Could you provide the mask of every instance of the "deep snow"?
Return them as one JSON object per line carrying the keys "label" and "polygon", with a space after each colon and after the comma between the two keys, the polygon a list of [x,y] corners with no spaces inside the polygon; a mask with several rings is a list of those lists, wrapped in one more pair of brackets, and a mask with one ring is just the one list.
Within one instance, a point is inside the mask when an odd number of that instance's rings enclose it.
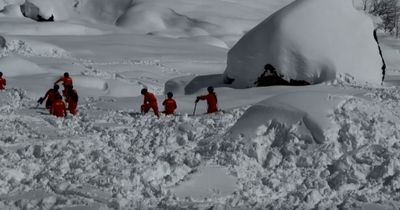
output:
{"label": "deep snow", "polygon": [[378,50],[378,46],[373,37],[374,26],[371,19],[365,14],[353,8],[352,1],[344,0],[331,1],[327,0],[308,0],[304,1],[296,1],[278,11],[259,24],[238,41],[228,54],[227,66],[224,76],[228,79],[234,79],[233,86],[243,88],[254,87],[258,77],[264,72],[264,66],[271,63],[287,81],[294,80],[303,80],[313,84],[334,80],[340,75],[350,74],[360,81],[380,84],[382,76],[381,67],[382,63]]}
{"label": "deep snow", "polygon": [[[143,4],[155,4],[164,9],[156,10],[163,21],[179,17],[178,23],[146,35],[129,32],[134,24],[129,17],[135,8],[124,15],[126,26],[119,26],[109,14],[103,14],[89,6],[91,1],[80,1],[82,7],[93,12],[54,23],[38,23],[15,14],[16,9],[0,18],[1,29],[5,32],[6,45],[0,54],[0,67],[8,81],[7,90],[0,92],[0,209],[211,209],[312,209],[395,209],[398,205],[399,173],[399,107],[400,90],[394,85],[399,71],[398,41],[382,36],[384,55],[388,55],[389,79],[385,87],[369,86],[348,75],[340,75],[332,81],[305,87],[271,87],[244,89],[233,89],[222,82],[228,49],[214,46],[219,43],[230,46],[266,16],[292,1],[264,1],[252,0],[253,4],[236,1],[139,1]],[[36,101],[65,70],[71,73],[80,97],[79,116],[56,119],[41,107],[36,108]],[[145,86],[158,95],[159,104],[163,100],[165,91],[173,90],[178,103],[177,116],[156,118],[152,114],[142,115],[137,113],[142,102],[139,90]],[[222,113],[203,115],[206,110],[205,103],[199,103],[196,116],[192,116],[195,95],[204,94],[208,85],[215,85]],[[219,30],[204,31],[192,28],[198,21],[216,24]],[[58,3],[72,1],[54,1],[53,10],[42,9],[44,15],[56,10]],[[168,7],[174,8],[175,13],[164,13]],[[61,12],[71,12],[67,8]],[[203,40],[213,40],[211,44]]]}

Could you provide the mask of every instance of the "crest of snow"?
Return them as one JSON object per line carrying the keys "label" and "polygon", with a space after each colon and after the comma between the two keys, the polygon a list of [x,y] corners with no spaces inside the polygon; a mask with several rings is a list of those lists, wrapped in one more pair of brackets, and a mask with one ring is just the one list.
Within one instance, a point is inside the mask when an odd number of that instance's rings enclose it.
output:
{"label": "crest of snow", "polygon": [[43,69],[36,64],[27,60],[21,58],[16,56],[10,56],[6,57],[0,58],[0,68],[3,73],[6,77],[10,77],[28,75],[47,73]]}
{"label": "crest of snow", "polygon": [[251,87],[264,70],[264,64],[272,64],[280,74],[284,75],[285,79],[304,80],[314,84],[335,79],[338,74],[350,74],[360,81],[379,83],[382,77],[381,70],[382,63],[378,51],[378,47],[373,37],[373,25],[371,19],[364,14],[354,9],[351,1],[345,0],[300,0],[294,2],[275,13],[250,31],[229,51],[225,77],[235,79],[234,85],[238,87]]}

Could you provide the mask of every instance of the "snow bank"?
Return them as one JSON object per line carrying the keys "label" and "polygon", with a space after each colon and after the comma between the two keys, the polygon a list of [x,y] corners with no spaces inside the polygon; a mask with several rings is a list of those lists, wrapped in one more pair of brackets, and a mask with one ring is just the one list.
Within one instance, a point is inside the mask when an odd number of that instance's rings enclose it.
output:
{"label": "snow bank", "polygon": [[325,141],[326,137],[324,132],[331,128],[335,127],[330,118],[330,116],[341,101],[345,100],[346,97],[338,95],[334,95],[321,91],[298,91],[298,92],[282,94],[269,98],[249,108],[233,127],[230,130],[230,135],[235,136],[243,136],[247,138],[254,138],[257,134],[258,129],[270,121],[275,121],[289,127],[295,126],[298,131],[299,136],[306,138],[311,142],[321,143]]}
{"label": "snow bank", "polygon": [[4,57],[0,58],[0,68],[3,73],[5,77],[10,77],[28,75],[46,73],[46,71],[44,70],[36,64],[27,60],[21,58],[16,56],[7,56],[9,57]]}
{"label": "snow bank", "polygon": [[156,32],[163,31],[162,35],[172,37],[204,36],[209,34],[206,29],[212,27],[216,28],[216,26],[206,22],[194,19],[178,13],[172,9],[165,7],[161,7],[156,4],[142,3],[133,6],[123,15],[117,20],[116,25],[122,27],[131,29],[139,33],[152,33]]}
{"label": "snow bank", "polygon": [[272,64],[280,74],[284,75],[285,79],[304,80],[313,84],[335,79],[338,74],[350,74],[358,80],[376,83],[381,82],[381,61],[378,51],[378,47],[373,37],[373,23],[366,15],[357,11],[353,8],[352,1],[342,0],[333,1],[327,0],[303,0],[294,2],[275,13],[250,31],[229,51],[225,78],[235,79],[233,84],[238,87],[251,87],[264,70],[264,64]]}
{"label": "snow bank", "polygon": [[[38,36],[55,35],[99,35],[111,33],[108,31],[104,31],[88,25],[82,24],[77,24],[64,22],[60,23],[36,23],[28,22],[30,23],[22,22],[15,23],[5,22],[0,22],[0,33],[10,35],[34,35]],[[18,27],[15,27],[17,23]]]}

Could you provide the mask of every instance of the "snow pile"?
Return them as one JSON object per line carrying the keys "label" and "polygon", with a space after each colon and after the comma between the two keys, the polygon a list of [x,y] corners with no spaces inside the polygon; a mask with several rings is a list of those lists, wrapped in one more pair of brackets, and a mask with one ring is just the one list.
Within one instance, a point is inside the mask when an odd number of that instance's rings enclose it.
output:
{"label": "snow pile", "polygon": [[148,4],[142,3],[134,6],[129,9],[124,15],[120,17],[116,23],[119,26],[130,28],[139,33],[154,33],[162,31],[169,34],[169,36],[178,36],[204,36],[209,35],[206,28],[218,29],[215,25],[202,21],[193,19],[178,13],[172,9],[167,8],[158,6],[155,4]]}
{"label": "snow pile", "polygon": [[[301,127],[305,120],[298,118],[296,123],[288,123],[281,120],[266,119],[262,125],[258,126],[253,136],[227,134],[222,138],[210,138],[199,143],[198,150],[202,156],[212,156],[215,161],[227,166],[233,166],[233,174],[237,174],[239,186],[238,193],[228,200],[226,205],[244,208],[298,209],[330,209],[359,206],[366,206],[394,209],[400,204],[392,199],[399,187],[400,146],[398,141],[400,137],[398,131],[400,125],[396,124],[400,118],[400,114],[398,110],[400,93],[398,89],[388,89],[384,90],[374,90],[359,97],[343,97],[337,107],[333,108],[327,117],[335,125],[327,130],[330,133],[323,142],[310,141],[310,135],[305,135]],[[244,115],[235,126],[248,126],[240,121],[252,122]],[[254,112],[251,107],[248,112]],[[266,116],[261,111],[261,116]]]}
{"label": "snow pile", "polygon": [[5,6],[1,12],[3,14],[10,17],[23,17],[23,14],[22,14],[20,6],[17,4],[13,4]]}
{"label": "snow pile", "polygon": [[[203,172],[197,175],[197,170],[205,161],[194,149],[200,140],[215,134],[222,135],[240,115],[236,112],[210,117],[196,117],[192,118],[185,116],[156,118],[152,115],[142,115],[126,112],[107,110],[100,106],[97,100],[89,100],[80,104],[80,116],[61,120],[49,115],[43,110],[29,108],[34,102],[18,90],[1,91],[0,122],[3,134],[0,138],[0,176],[4,178],[0,182],[1,195],[0,208],[42,208],[49,209],[69,207],[94,206],[98,205],[111,208],[133,209],[166,206],[170,203],[178,203],[179,199],[172,194],[173,188],[188,176],[202,176]],[[222,190],[221,194],[215,191],[213,197],[223,199],[235,189],[234,177],[225,181],[233,186],[213,187]],[[205,173],[221,175],[228,172],[224,169],[210,171],[206,166]],[[26,192],[36,195],[38,191],[45,191],[44,195],[35,197],[22,195]],[[184,189],[176,189],[177,194],[184,193]]]}
{"label": "snow pile", "polygon": [[46,71],[44,70],[36,64],[27,60],[21,58],[17,56],[6,56],[8,57],[4,57],[0,58],[0,68],[4,75],[8,76],[9,77],[38,74],[46,73]]}
{"label": "snow pile", "polygon": [[126,8],[130,6],[131,2],[130,0],[115,0],[111,2],[106,0],[78,0],[74,1],[66,0],[29,0],[25,3],[27,11],[31,11],[32,12],[27,12],[27,16],[36,19],[38,14],[39,15],[46,19],[53,15],[55,21],[67,20],[71,20],[87,19],[87,20],[113,24],[119,16],[123,13]]}
{"label": "snow pile", "polygon": [[294,2],[275,13],[250,31],[229,51],[225,79],[234,79],[233,84],[237,87],[252,87],[257,79],[264,71],[263,66],[270,63],[276,68],[278,73],[283,74],[286,80],[304,80],[313,84],[333,80],[340,74],[350,74],[360,81],[376,83],[381,82],[381,61],[378,51],[378,47],[373,37],[373,24],[369,17],[353,9],[352,1],[342,0],[333,1],[327,0],[303,0]]}
{"label": "snow pile", "polygon": [[43,57],[71,57],[71,55],[65,50],[57,46],[52,44],[34,40],[26,39],[9,39],[5,44],[5,48],[1,51],[0,52],[0,57],[3,57],[13,55],[18,55],[26,57],[38,56]]}
{"label": "snow pile", "polygon": [[267,99],[249,108],[235,125],[230,130],[232,136],[242,135],[248,138],[253,138],[257,135],[257,130],[260,126],[265,124],[269,121],[273,121],[279,123],[289,126],[295,125],[299,136],[311,142],[318,143],[323,143],[327,138],[324,131],[328,130],[335,126],[329,118],[329,116],[340,102],[348,97],[348,93],[333,95],[329,93],[321,91],[311,91],[298,91],[291,93],[281,94]]}

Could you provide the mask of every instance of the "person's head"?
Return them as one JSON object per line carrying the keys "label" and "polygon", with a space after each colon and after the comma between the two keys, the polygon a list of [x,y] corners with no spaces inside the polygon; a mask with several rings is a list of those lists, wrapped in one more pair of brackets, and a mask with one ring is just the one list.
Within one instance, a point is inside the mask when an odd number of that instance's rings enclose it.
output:
{"label": "person's head", "polygon": [[0,77],[4,76],[3,75],[2,71],[1,73],[0,71]]}
{"label": "person's head", "polygon": [[69,73],[67,72],[65,72],[64,75],[64,77],[69,77]]}
{"label": "person's head", "polygon": [[173,93],[172,92],[168,92],[167,95],[167,97],[171,99],[173,97]]}
{"label": "person's head", "polygon": [[143,88],[141,91],[141,94],[144,95],[148,92],[147,88]]}
{"label": "person's head", "polygon": [[59,89],[59,85],[55,84],[54,85],[53,89],[58,91]]}
{"label": "person's head", "polygon": [[213,86],[209,86],[207,89],[207,90],[209,93],[213,93],[214,91],[214,90]]}

